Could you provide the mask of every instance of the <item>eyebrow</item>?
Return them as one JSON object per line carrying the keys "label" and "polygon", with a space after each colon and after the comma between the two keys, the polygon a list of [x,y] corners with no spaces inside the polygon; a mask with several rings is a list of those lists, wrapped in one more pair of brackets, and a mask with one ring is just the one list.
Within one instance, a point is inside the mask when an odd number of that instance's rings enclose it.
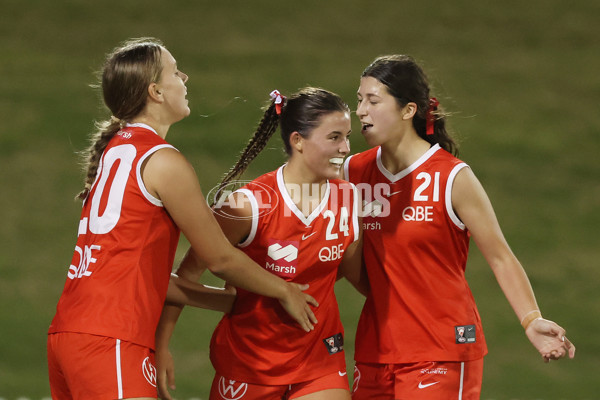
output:
{"label": "eyebrow", "polygon": [[[373,93],[367,93],[363,96],[367,98],[372,97],[377,97],[381,98],[381,96],[377,94]],[[357,92],[357,95],[360,96],[361,96],[360,93]]]}
{"label": "eyebrow", "polygon": [[[329,135],[334,134],[343,134],[343,132],[339,131],[331,131],[329,134]],[[352,129],[351,129],[346,133],[351,133],[352,131]]]}

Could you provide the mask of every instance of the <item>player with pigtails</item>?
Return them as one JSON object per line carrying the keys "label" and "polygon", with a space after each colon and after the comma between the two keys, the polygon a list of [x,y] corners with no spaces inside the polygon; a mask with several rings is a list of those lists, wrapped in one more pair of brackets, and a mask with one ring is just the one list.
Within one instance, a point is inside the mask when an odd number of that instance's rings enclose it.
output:
{"label": "player with pigtails", "polygon": [[[210,357],[216,372],[210,394],[210,400],[241,398],[245,400],[274,399],[350,400],[344,353],[343,330],[334,291],[335,281],[344,274],[359,290],[367,285],[361,279],[361,231],[358,213],[359,199],[354,185],[339,179],[344,157],[349,153],[350,110],[340,97],[326,90],[307,87],[286,99],[276,91],[255,133],[238,161],[221,183],[219,190],[227,189],[262,149],[279,125],[288,158],[288,162],[276,170],[261,176],[233,192],[226,201],[217,201],[214,210],[218,222],[229,240],[265,269],[287,281],[309,285],[305,292],[316,299],[320,306],[313,309],[317,321],[312,332],[305,334],[290,319],[282,314],[271,299],[237,288],[237,298],[231,312],[224,315],[213,334],[210,346]],[[169,305],[164,311],[157,334],[158,383],[160,395],[170,400],[167,386],[173,386],[172,359],[168,352],[168,343],[181,308]],[[194,252],[190,250],[177,271],[180,277],[196,281],[204,271]]]}

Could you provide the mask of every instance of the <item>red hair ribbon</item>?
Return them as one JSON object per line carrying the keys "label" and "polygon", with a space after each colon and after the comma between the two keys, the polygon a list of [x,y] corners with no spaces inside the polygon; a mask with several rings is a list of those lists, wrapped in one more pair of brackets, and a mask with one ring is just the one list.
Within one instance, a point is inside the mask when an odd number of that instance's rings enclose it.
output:
{"label": "red hair ribbon", "polygon": [[438,100],[434,97],[429,99],[429,108],[427,112],[426,119],[426,134],[429,135],[433,135],[434,133],[434,126],[435,118],[434,111],[438,109],[436,108],[440,105],[439,104]]}
{"label": "red hair ribbon", "polygon": [[275,108],[277,115],[280,115],[283,104],[283,100],[285,99],[284,95],[283,97],[278,90],[273,90],[270,94],[271,99],[275,105]]}

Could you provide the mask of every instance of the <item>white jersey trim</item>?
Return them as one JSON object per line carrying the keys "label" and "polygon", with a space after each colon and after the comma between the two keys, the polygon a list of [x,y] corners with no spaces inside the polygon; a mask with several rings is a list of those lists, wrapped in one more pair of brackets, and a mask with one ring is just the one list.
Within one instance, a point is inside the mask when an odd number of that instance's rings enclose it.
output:
{"label": "white jersey trim", "polygon": [[234,192],[235,193],[239,192],[245,195],[249,199],[252,211],[252,221],[250,233],[246,239],[238,244],[238,248],[244,248],[251,244],[254,239],[256,235],[258,224],[259,215],[258,211],[258,204],[256,199],[254,195],[250,190],[246,189],[239,189]]}
{"label": "white jersey trim", "polygon": [[358,219],[359,209],[359,204],[358,191],[355,185],[351,183],[349,184],[352,186],[353,192],[353,215],[352,220],[354,232],[354,240],[352,241],[357,241],[359,237],[359,223]]}
{"label": "white jersey trim", "polygon": [[318,206],[314,209],[308,217],[304,216],[302,212],[298,208],[291,198],[285,186],[285,183],[283,177],[283,171],[284,165],[277,170],[277,181],[278,189],[284,201],[288,207],[296,216],[299,220],[307,226],[309,226],[326,207],[329,199],[330,191],[330,187],[329,182],[327,180],[326,191]]}
{"label": "white jersey trim", "polygon": [[127,127],[137,127],[146,129],[151,131],[157,135],[159,135],[158,134],[155,129],[154,129],[148,125],[143,123],[128,123],[124,126]]}
{"label": "white jersey trim", "polygon": [[141,168],[145,160],[151,155],[157,151],[164,148],[171,148],[177,150],[172,145],[166,144],[162,144],[156,146],[152,148],[143,155],[138,162],[136,168],[136,172],[137,182],[140,189],[145,198],[151,203],[159,207],[163,207],[162,201],[158,199],[149,193],[143,181],[141,174]]}
{"label": "white jersey trim", "polygon": [[379,170],[387,179],[393,183],[408,175],[424,163],[436,152],[442,148],[438,145],[440,144],[436,144],[431,147],[418,159],[412,164],[408,167],[401,171],[396,174],[393,174],[386,169],[381,159],[381,147],[377,149],[376,163]]}
{"label": "white jersey trim", "polygon": [[343,169],[344,175],[344,180],[349,181],[350,181],[349,174],[349,167],[350,159],[355,155],[351,155],[345,160]]}
{"label": "white jersey trim", "polygon": [[446,184],[445,195],[445,202],[446,210],[449,216],[452,221],[459,229],[464,230],[466,227],[462,221],[459,218],[454,211],[452,204],[452,188],[454,180],[459,171],[468,166],[466,163],[460,163],[454,167],[450,173]]}

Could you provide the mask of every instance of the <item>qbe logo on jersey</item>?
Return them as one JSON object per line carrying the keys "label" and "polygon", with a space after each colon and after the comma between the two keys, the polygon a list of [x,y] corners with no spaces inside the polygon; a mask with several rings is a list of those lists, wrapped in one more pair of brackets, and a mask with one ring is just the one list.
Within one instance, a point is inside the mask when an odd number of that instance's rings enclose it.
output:
{"label": "qbe logo on jersey", "polygon": [[267,254],[265,268],[266,269],[274,274],[283,278],[293,278],[297,272],[299,241],[289,241],[273,239],[269,239],[268,242]]}

